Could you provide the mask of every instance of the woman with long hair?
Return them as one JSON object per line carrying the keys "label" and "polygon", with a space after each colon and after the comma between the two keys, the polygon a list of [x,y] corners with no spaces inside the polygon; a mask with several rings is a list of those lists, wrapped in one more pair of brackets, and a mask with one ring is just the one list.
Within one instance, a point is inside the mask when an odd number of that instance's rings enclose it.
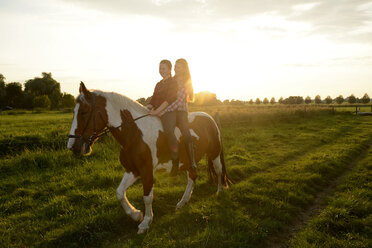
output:
{"label": "woman with long hair", "polygon": [[[174,68],[175,76],[173,77],[174,83],[177,86],[176,97],[175,101],[171,102],[163,103],[157,109],[149,111],[151,115],[155,115],[160,117],[162,122],[165,134],[167,138],[172,160],[172,169],[171,174],[174,175],[177,173],[179,166],[179,151],[178,142],[174,132],[176,126],[178,126],[182,134],[185,144],[188,157],[192,167],[195,169],[197,168],[194,155],[193,143],[188,124],[188,115],[187,102],[192,102],[194,99],[194,95],[190,71],[187,61],[183,58],[177,60]],[[174,91],[171,87],[168,92],[173,98]]]}

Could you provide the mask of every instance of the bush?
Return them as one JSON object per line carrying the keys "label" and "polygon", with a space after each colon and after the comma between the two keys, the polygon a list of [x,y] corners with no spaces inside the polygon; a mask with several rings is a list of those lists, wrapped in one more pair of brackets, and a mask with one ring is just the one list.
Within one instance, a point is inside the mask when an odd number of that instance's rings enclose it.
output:
{"label": "bush", "polygon": [[284,100],[283,101],[284,104],[301,104],[305,101],[304,100],[302,96],[291,96],[289,97]]}
{"label": "bush", "polygon": [[46,95],[42,95],[40,96],[36,96],[34,99],[34,107],[37,108],[49,109],[51,105],[51,102],[48,96]]}
{"label": "bush", "polygon": [[75,100],[73,96],[69,94],[65,93],[64,93],[62,97],[62,106],[60,107],[65,108],[73,108],[75,105]]}

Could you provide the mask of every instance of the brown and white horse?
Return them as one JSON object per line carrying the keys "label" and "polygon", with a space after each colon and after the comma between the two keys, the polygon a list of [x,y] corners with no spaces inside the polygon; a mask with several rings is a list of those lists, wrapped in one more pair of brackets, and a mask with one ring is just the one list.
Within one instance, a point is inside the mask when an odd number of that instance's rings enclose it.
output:
{"label": "brown and white horse", "polygon": [[[102,132],[106,126],[121,146],[120,160],[125,169],[124,175],[117,189],[117,197],[125,211],[133,219],[140,222],[138,233],[142,233],[149,228],[153,218],[152,206],[153,196],[153,175],[156,170],[164,168],[169,172],[172,165],[165,135],[159,118],[150,116],[133,121],[133,120],[148,114],[148,110],[143,106],[125,96],[113,92],[89,91],[82,82],[80,88],[80,94],[77,98],[67,147],[76,154],[89,155],[91,151],[91,146]],[[215,176],[218,182],[217,193],[222,191],[223,187],[228,187],[231,183],[227,175],[223,155],[220,131],[216,123],[210,115],[202,112],[194,112],[189,114],[189,123],[195,149],[195,159],[197,163],[206,153],[208,161],[209,174]],[[190,165],[179,129],[175,128],[175,132],[180,144],[179,148],[180,158],[180,170],[187,170],[188,183],[182,198],[177,204],[177,208],[184,206],[190,199],[197,176],[196,171]],[[142,179],[144,193],[145,217],[142,212],[131,205],[126,196],[126,191],[138,178]]]}

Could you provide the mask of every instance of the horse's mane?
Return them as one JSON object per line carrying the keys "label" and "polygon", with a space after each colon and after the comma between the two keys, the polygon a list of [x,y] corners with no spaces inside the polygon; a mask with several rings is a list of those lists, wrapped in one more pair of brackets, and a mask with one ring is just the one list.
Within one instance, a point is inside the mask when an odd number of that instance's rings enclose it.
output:
{"label": "horse's mane", "polygon": [[98,90],[94,90],[93,92],[106,98],[106,100],[110,101],[114,106],[118,106],[128,107],[132,108],[132,109],[141,114],[147,114],[148,112],[148,110],[141,104],[136,101],[135,101],[124,95],[118,94],[120,93],[110,92],[105,92]]}

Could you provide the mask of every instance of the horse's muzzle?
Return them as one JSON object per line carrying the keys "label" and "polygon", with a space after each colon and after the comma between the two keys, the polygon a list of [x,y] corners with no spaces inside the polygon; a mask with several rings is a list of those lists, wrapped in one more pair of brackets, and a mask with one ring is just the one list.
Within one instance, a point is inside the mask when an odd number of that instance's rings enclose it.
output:
{"label": "horse's muzzle", "polygon": [[70,149],[74,154],[74,155],[79,156],[88,156],[91,154],[92,150],[90,142],[84,141],[84,140],[80,138],[81,139],[76,139],[76,140]]}

